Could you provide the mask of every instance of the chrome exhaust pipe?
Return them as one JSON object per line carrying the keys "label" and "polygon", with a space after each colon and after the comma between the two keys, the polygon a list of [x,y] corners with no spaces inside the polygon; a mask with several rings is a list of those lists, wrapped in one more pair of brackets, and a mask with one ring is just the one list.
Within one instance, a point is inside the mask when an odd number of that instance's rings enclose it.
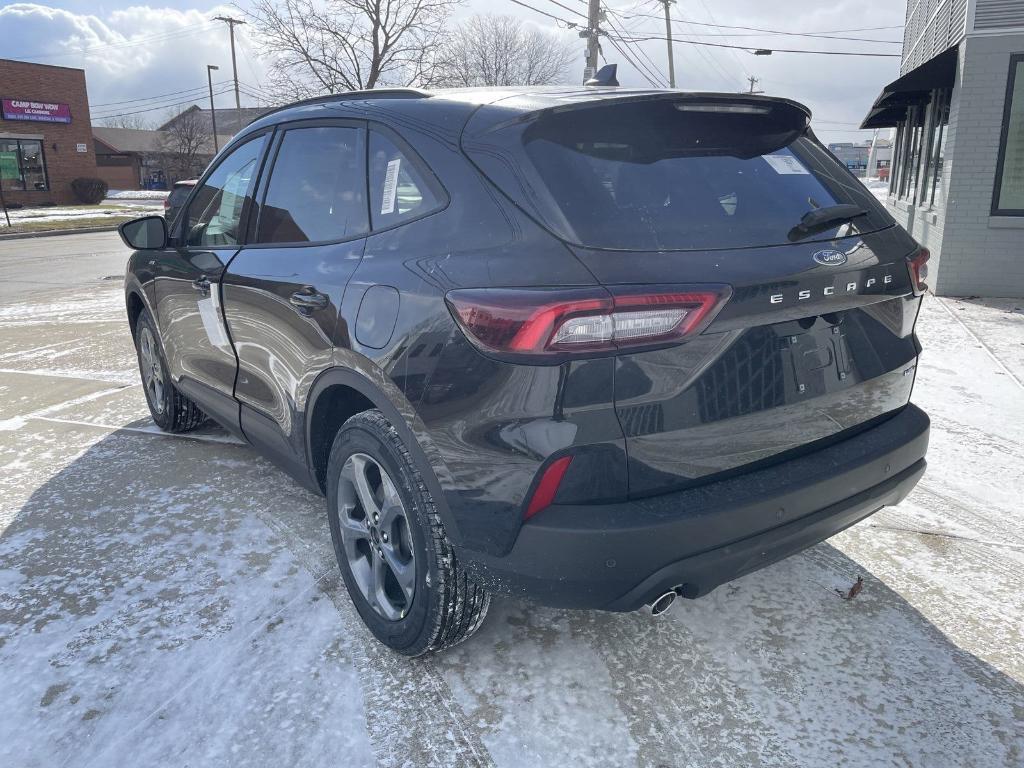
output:
{"label": "chrome exhaust pipe", "polygon": [[670,590],[657,598],[649,605],[651,616],[655,617],[663,615],[669,610],[677,598],[677,594],[675,590]]}

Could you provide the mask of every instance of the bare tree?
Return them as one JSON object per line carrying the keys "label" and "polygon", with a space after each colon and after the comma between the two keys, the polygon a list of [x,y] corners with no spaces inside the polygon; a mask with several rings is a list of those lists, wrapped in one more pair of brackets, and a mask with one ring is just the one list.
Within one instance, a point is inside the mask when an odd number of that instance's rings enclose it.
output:
{"label": "bare tree", "polygon": [[97,124],[104,127],[143,130],[150,129],[152,126],[148,120],[141,114],[129,114],[105,118],[98,120]]}
{"label": "bare tree", "polygon": [[199,110],[191,110],[180,114],[169,116],[167,127],[162,133],[160,140],[160,150],[165,159],[164,170],[170,184],[182,179],[194,178],[200,174],[214,152],[213,138],[209,122]]}
{"label": "bare tree", "polygon": [[514,17],[505,15],[477,15],[470,18],[455,31],[441,48],[438,59],[439,83],[453,87],[530,85],[542,85],[567,82],[567,70],[576,55],[575,42],[526,24]]}
{"label": "bare tree", "polygon": [[266,88],[276,96],[289,99],[385,86],[429,85],[433,83],[436,53],[444,26],[451,12],[463,0],[272,0],[255,0],[251,9],[239,8],[252,26],[272,67]]}

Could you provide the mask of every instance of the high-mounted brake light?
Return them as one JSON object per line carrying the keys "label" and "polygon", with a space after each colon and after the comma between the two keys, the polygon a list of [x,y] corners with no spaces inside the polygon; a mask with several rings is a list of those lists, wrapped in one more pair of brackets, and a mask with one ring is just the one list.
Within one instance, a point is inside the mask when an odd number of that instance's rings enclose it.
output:
{"label": "high-mounted brake light", "polygon": [[484,351],[503,354],[556,356],[574,353],[591,353],[678,342],[703,330],[731,293],[726,285],[700,285],[696,286],[662,286],[565,289],[466,289],[449,292],[447,300],[454,316],[472,343]]}
{"label": "high-mounted brake light", "polygon": [[746,104],[738,104],[690,102],[678,102],[674,104],[675,110],[686,112],[719,113],[744,114],[767,114],[771,111],[771,107]]}
{"label": "high-mounted brake light", "polygon": [[928,268],[927,263],[930,258],[930,250],[921,246],[913,256],[908,257],[908,267],[910,271],[912,284],[915,295],[923,295],[928,289],[927,281],[928,275]]}

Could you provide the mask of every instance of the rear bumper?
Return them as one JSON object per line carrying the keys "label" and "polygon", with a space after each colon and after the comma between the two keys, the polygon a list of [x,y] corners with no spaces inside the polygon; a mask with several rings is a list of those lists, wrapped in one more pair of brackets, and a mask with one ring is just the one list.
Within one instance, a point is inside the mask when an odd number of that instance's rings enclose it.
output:
{"label": "rear bumper", "polygon": [[679,588],[684,597],[697,597],[728,581],[782,559],[836,534],[885,506],[896,504],[907,496],[924,473],[929,431],[928,415],[911,404],[894,417],[862,433],[808,455],[733,478],[684,491],[618,504],[583,506],[552,506],[523,526],[509,555],[501,557],[465,553],[469,566],[483,582],[497,589],[555,607],[633,611],[669,589]]}

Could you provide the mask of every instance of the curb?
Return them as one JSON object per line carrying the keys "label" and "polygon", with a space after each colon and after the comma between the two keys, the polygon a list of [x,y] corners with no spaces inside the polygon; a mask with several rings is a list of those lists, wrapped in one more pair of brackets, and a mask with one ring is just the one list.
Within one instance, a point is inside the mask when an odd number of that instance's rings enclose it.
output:
{"label": "curb", "polygon": [[0,241],[69,235],[73,235],[93,233],[117,231],[118,226],[110,226],[74,229],[50,230],[4,234],[0,229]]}

